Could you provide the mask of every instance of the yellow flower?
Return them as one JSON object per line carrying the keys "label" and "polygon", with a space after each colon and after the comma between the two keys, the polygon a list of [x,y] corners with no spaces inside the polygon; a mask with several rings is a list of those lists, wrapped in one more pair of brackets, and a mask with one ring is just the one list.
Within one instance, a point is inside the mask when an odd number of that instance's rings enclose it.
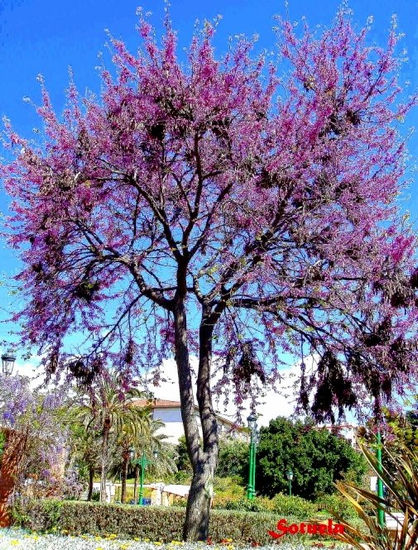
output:
{"label": "yellow flower", "polygon": [[20,541],[15,539],[14,539],[10,541],[10,543],[12,546],[16,546],[20,544]]}

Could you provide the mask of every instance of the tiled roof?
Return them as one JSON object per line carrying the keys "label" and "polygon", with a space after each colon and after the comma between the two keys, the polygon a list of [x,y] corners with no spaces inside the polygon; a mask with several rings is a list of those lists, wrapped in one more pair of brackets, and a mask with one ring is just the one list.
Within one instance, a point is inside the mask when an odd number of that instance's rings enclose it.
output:
{"label": "tiled roof", "polygon": [[133,404],[134,404],[140,407],[144,407],[148,405],[152,408],[180,408],[180,401],[175,401],[160,399],[154,399],[150,400],[142,399],[133,400]]}

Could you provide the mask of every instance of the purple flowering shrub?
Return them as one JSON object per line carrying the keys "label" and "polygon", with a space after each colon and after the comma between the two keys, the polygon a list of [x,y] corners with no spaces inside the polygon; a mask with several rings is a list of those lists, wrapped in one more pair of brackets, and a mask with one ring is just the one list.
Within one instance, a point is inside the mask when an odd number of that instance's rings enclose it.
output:
{"label": "purple flowering shrub", "polygon": [[49,390],[38,388],[32,389],[29,377],[17,376],[0,376],[0,421],[3,428],[15,430],[26,435],[26,443],[23,450],[17,476],[16,493],[34,496],[43,496],[51,494],[80,494],[80,489],[75,478],[75,472],[66,472],[66,468],[68,456],[68,431],[65,412],[66,392],[60,388]]}

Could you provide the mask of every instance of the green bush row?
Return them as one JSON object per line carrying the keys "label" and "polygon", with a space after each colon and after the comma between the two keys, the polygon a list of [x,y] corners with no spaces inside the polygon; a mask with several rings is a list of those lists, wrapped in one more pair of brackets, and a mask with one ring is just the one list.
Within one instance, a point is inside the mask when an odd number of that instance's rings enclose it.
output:
{"label": "green bush row", "polygon": [[214,509],[221,509],[273,513],[282,517],[286,517],[291,516],[306,521],[319,516],[323,513],[330,517],[341,517],[348,520],[356,516],[354,508],[344,499],[338,495],[327,495],[315,502],[308,501],[300,497],[278,494],[271,499],[264,497],[258,497],[252,500],[245,498],[231,498],[223,497],[219,498],[215,496],[214,503]]}
{"label": "green bush row", "polygon": [[[87,502],[48,500],[29,500],[16,504],[14,511],[15,524],[28,530],[43,532],[58,532],[71,535],[87,534],[104,536],[112,534],[128,538],[137,537],[154,541],[169,542],[173,540],[181,540],[185,512],[184,508],[168,507],[145,507]],[[209,534],[215,543],[226,539],[232,539],[235,544],[246,544],[256,542],[263,545],[273,542],[267,531],[275,529],[279,517],[275,514],[220,510],[212,510],[210,523]],[[300,522],[297,518],[287,517],[288,524]],[[291,535],[287,535],[283,540]]]}

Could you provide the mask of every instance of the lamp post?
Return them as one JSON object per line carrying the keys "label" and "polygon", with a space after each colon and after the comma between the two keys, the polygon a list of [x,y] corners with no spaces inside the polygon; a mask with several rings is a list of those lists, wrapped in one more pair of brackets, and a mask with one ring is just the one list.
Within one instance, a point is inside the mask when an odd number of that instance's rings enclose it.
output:
{"label": "lamp post", "polygon": [[288,480],[289,490],[289,496],[292,496],[292,485],[293,475],[294,475],[292,470],[289,468],[286,472],[286,476]]}
{"label": "lamp post", "polygon": [[252,412],[247,419],[249,429],[250,429],[251,436],[249,454],[249,475],[247,491],[247,499],[250,500],[254,499],[255,493],[255,481],[256,459],[256,449],[258,444],[259,438],[259,433],[257,427],[257,418],[254,412]]}
{"label": "lamp post", "polygon": [[[377,482],[377,495],[380,499],[384,499],[384,489],[383,482],[380,475],[381,475],[383,471],[382,454],[382,444],[380,427],[377,432],[376,438],[377,444],[376,452],[377,466],[378,473]],[[383,529],[385,526],[385,512],[382,506],[378,503],[377,512],[377,516],[379,527]]]}
{"label": "lamp post", "polygon": [[[140,482],[140,489],[139,494],[138,505],[142,506],[143,504],[143,489],[144,481],[145,469],[148,464],[150,464],[150,461],[146,458],[145,451],[143,451],[142,454],[141,458],[139,463],[141,467]],[[155,460],[158,456],[158,452],[155,450],[153,454]]]}
{"label": "lamp post", "polygon": [[2,374],[6,376],[10,376],[12,374],[16,357],[12,349],[8,349],[5,353],[3,353],[1,357],[2,365]]}
{"label": "lamp post", "polygon": [[[132,447],[131,446],[128,450],[129,461],[128,464],[130,463],[132,464],[134,463],[135,453],[135,449]],[[134,487],[134,492],[133,501],[135,504],[136,494],[136,480],[135,478]]]}

